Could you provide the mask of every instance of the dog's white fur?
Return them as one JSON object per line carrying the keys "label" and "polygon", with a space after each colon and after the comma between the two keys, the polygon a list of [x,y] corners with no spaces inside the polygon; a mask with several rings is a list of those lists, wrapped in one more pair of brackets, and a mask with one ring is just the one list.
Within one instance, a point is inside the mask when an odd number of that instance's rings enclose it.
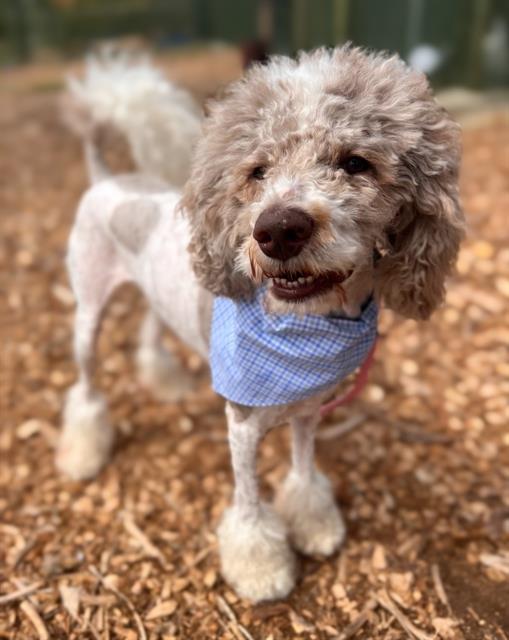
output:
{"label": "dog's white fur", "polygon": [[80,79],[74,77],[68,78],[68,102],[66,112],[68,121],[77,115],[69,111],[71,101],[80,109],[82,125],[85,114],[93,126],[104,125],[112,126],[127,138],[137,169],[150,176],[162,178],[174,187],[182,187],[189,175],[194,148],[201,132],[202,113],[199,106],[188,92],[172,83],[145,58],[107,48],[87,59],[84,77]]}
{"label": "dog's white fur", "polygon": [[[68,394],[57,460],[60,469],[75,478],[91,477],[108,459],[112,438],[104,404],[92,387],[94,341],[102,312],[112,291],[123,282],[135,282],[148,299],[152,311],[142,327],[138,359],[145,381],[176,380],[174,364],[161,348],[160,333],[163,324],[206,359],[213,294],[245,296],[259,283],[259,270],[280,268],[276,261],[264,259],[252,241],[252,226],[265,205],[287,199],[315,212],[321,226],[312,252],[305,250],[298,261],[314,271],[353,263],[357,269],[342,287],[342,296],[327,294],[322,301],[303,304],[306,312],[325,313],[331,310],[353,316],[378,278],[381,295],[409,315],[427,316],[441,299],[443,280],[457,250],[462,224],[456,193],[457,152],[453,147],[457,129],[444,133],[450,121],[433,104],[423,81],[393,59],[371,57],[348,47],[331,54],[320,51],[293,64],[283,59],[255,71],[235,88],[215,113],[202,141],[184,197],[160,183],[133,175],[100,179],[82,198],[69,244],[68,265],[77,304],[74,350],[80,378]],[[225,512],[218,530],[222,573],[239,594],[254,601],[285,597],[295,583],[295,559],[290,545],[305,553],[328,555],[337,550],[346,532],[330,483],[314,466],[314,435],[321,405],[331,393],[326,393],[289,405],[254,409],[225,403],[235,487],[232,506]],[[378,172],[355,182],[317,162],[313,145],[323,143],[319,133],[313,135],[313,122],[330,117],[336,105],[349,123],[345,136],[355,135],[359,146],[367,135]],[[256,450],[267,430],[288,420],[292,429],[292,467],[272,506],[260,503],[256,475]],[[332,72],[341,78],[342,69],[347,78],[359,70],[366,83],[348,88],[350,99],[368,94],[378,80],[388,101],[380,121],[392,124],[385,135],[365,101],[356,121],[338,87],[324,91]],[[250,184],[249,172],[265,139],[264,162],[271,160],[273,176],[263,185]],[[374,241],[384,241],[384,229],[390,231],[395,253],[381,258],[382,268],[372,265]],[[409,88],[399,88],[400,110],[392,115],[394,79],[387,84],[384,76],[392,74]],[[293,137],[284,139],[286,164],[278,164],[279,136],[288,134],[296,127]],[[92,176],[100,174],[94,149],[89,143]],[[269,292],[273,312],[289,309]],[[298,107],[299,120],[288,113],[288,95]],[[418,144],[424,166],[416,169],[414,149]],[[416,177],[421,168],[426,174],[420,196]],[[277,104],[278,90],[286,96],[281,111]],[[236,122],[238,140],[228,139]],[[254,255],[251,273],[245,261]],[[246,167],[236,153],[247,155]],[[349,210],[365,219],[349,218]],[[320,91],[327,103],[322,110]],[[375,205],[384,209],[379,217]]]}

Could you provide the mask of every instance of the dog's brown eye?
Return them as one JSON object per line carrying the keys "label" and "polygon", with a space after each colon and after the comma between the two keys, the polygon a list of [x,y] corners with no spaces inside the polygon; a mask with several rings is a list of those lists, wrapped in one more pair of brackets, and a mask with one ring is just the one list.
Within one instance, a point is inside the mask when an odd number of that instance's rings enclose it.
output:
{"label": "dog's brown eye", "polygon": [[250,173],[250,177],[255,180],[263,180],[265,176],[266,171],[266,167],[261,165],[260,166],[256,166]]}
{"label": "dog's brown eye", "polygon": [[341,162],[340,167],[344,169],[347,174],[351,175],[368,171],[371,167],[371,165],[365,158],[355,155],[351,155]]}

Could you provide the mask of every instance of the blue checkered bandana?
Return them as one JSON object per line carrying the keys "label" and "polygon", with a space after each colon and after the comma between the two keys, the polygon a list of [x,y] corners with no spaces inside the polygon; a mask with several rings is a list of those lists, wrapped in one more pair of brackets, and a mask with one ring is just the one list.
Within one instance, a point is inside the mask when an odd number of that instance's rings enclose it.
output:
{"label": "blue checkered bandana", "polygon": [[244,405],[259,407],[286,404],[307,398],[333,387],[363,363],[376,339],[378,310],[375,301],[370,299],[358,319],[351,319],[335,316],[272,314],[265,310],[263,302],[265,290],[262,286],[253,300],[240,302],[218,296],[214,302],[210,341],[210,360],[213,389],[228,400]]}

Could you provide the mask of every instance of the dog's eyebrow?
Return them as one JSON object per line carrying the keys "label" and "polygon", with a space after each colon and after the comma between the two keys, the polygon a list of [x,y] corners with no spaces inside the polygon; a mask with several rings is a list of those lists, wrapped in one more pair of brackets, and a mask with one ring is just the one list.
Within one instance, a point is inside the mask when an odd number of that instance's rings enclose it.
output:
{"label": "dog's eyebrow", "polygon": [[160,215],[160,208],[158,204],[149,198],[134,198],[123,202],[116,207],[110,220],[109,227],[116,239],[126,248],[133,253],[138,254],[144,247],[152,231],[159,221]]}

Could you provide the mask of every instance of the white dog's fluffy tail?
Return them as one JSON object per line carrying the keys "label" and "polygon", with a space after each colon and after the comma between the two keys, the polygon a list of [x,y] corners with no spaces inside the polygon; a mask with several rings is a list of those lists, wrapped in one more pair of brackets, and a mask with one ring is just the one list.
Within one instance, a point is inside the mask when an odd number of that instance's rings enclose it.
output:
{"label": "white dog's fluffy tail", "polygon": [[126,52],[103,51],[99,54],[88,57],[83,80],[72,77],[68,79],[69,100],[67,118],[74,130],[81,134],[88,143],[87,158],[92,179],[96,179],[104,168],[94,146],[93,133],[100,125],[111,125],[127,138],[134,161],[140,171],[162,179],[174,186],[181,187],[189,177],[192,153],[201,130],[201,111],[190,94],[174,85],[146,58],[134,57]]}

